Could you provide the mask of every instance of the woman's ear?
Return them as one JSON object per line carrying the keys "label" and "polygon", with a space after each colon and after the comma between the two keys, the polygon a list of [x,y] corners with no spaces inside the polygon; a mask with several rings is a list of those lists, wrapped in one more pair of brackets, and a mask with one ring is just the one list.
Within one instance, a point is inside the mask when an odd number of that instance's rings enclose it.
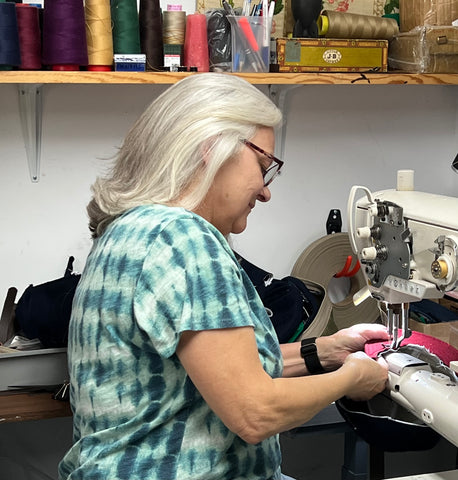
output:
{"label": "woman's ear", "polygon": [[215,143],[215,139],[209,139],[204,141],[200,147],[201,151],[202,160],[205,166],[207,166],[209,161],[210,161],[212,149]]}
{"label": "woman's ear", "polygon": [[201,156],[205,166],[207,166],[211,158],[212,151],[217,141],[218,136],[211,138],[210,138],[203,142],[200,148],[201,148]]}

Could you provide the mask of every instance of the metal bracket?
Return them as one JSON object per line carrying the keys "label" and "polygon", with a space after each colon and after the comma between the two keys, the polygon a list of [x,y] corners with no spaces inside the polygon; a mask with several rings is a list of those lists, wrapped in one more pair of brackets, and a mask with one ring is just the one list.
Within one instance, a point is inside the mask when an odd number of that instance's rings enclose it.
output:
{"label": "metal bracket", "polygon": [[19,107],[22,130],[27,157],[30,176],[32,182],[38,182],[40,173],[41,144],[42,126],[42,97],[41,92],[42,88],[42,84],[18,84]]}
{"label": "metal bracket", "polygon": [[300,84],[288,85],[271,85],[269,87],[269,97],[281,111],[283,115],[283,122],[281,128],[277,129],[275,133],[275,153],[279,158],[283,159],[284,155],[285,140],[287,127],[287,98],[289,93],[295,88],[305,86]]}

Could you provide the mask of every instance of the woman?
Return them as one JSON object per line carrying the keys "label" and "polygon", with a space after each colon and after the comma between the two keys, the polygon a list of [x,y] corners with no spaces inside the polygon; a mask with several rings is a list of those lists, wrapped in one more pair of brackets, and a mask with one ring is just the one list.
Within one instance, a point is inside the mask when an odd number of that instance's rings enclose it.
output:
{"label": "woman", "polygon": [[256,88],[236,76],[209,73],[190,76],[171,87],[151,104],[129,132],[108,177],[96,180],[88,210],[94,242],[75,296],[69,333],[69,358],[75,442],[59,466],[60,479],[223,480],[281,478],[278,433],[304,423],[331,402],[345,395],[355,399],[368,399],[383,389],[387,378],[386,368],[361,353],[366,340],[388,338],[383,327],[360,325],[317,340],[319,361],[328,374],[310,376],[300,354],[300,343],[279,346],[274,329],[251,282],[240,267],[227,241],[227,235],[245,230],[248,216],[257,203],[270,201],[269,185],[284,163],[274,157],[274,129],[281,121],[281,114],[274,104]]}

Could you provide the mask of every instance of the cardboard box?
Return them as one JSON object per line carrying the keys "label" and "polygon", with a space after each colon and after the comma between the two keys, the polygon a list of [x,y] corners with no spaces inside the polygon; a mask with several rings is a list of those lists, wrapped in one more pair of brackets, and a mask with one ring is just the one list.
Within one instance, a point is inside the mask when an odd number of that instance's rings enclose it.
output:
{"label": "cardboard box", "polygon": [[414,73],[458,73],[458,27],[445,27],[426,26],[422,27],[417,27],[410,31],[402,33],[395,37],[390,43],[388,58],[388,64],[391,69],[404,71]]}
{"label": "cardboard box", "polygon": [[458,319],[458,301],[457,299],[447,295],[446,295],[442,298],[438,299],[438,303],[443,306],[445,307],[452,312],[456,313]]}
{"label": "cardboard box", "polygon": [[278,72],[366,72],[372,70],[383,72],[387,72],[387,63],[388,41],[384,40],[354,39],[332,39],[328,38],[310,39],[293,39],[283,38],[277,40]]}
{"label": "cardboard box", "polygon": [[426,334],[439,339],[453,346],[458,349],[458,321],[436,323],[432,324],[425,324],[409,318],[409,326],[412,330]]}
{"label": "cardboard box", "polygon": [[453,21],[458,19],[458,0],[399,0],[400,28],[401,32],[407,32],[418,26],[451,26]]}

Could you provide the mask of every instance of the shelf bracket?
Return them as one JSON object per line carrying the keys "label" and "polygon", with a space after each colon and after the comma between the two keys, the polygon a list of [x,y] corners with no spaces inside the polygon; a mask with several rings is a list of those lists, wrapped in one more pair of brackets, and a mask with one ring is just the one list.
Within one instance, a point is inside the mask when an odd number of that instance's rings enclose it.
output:
{"label": "shelf bracket", "polygon": [[282,160],[284,156],[285,142],[287,127],[287,98],[289,93],[295,88],[305,86],[300,84],[296,85],[277,85],[271,84],[269,87],[269,97],[281,111],[283,115],[283,122],[280,128],[276,129],[275,136],[275,154]]}
{"label": "shelf bracket", "polygon": [[41,144],[42,128],[42,84],[18,84],[19,105],[20,117],[27,158],[30,177],[32,182],[38,182],[40,173]]}

